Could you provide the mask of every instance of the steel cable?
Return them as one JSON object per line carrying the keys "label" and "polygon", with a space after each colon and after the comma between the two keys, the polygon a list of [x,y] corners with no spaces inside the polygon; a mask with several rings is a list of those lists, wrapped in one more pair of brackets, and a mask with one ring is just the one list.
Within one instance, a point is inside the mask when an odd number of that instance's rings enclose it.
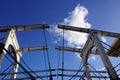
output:
{"label": "steel cable", "polygon": [[58,71],[60,64],[60,51],[59,49],[58,60],[58,64],[57,68],[58,66],[57,73],[57,80],[59,80],[59,75],[58,77],[59,71],[59,69]]}
{"label": "steel cable", "polygon": [[68,80],[70,80],[77,75],[78,75],[79,71],[81,71],[85,64],[82,65],[82,60],[80,65],[79,66],[79,70]]}
{"label": "steel cable", "polygon": [[[47,64],[45,52],[44,50],[43,53],[45,65],[46,70],[47,70]],[[48,72],[46,71],[46,75],[48,75]],[[48,80],[48,78],[46,79]]]}
{"label": "steel cable", "polygon": [[[11,62],[11,65],[10,66],[14,65],[12,61],[10,60],[8,56],[6,55],[5,57],[7,58],[9,62]],[[2,74],[8,69],[4,70],[1,74]],[[21,72],[22,72],[19,68],[17,69]],[[28,77],[25,73],[24,75],[28,78]]]}
{"label": "steel cable", "polygon": [[[64,72],[64,50],[62,50],[62,80],[65,78],[63,76]],[[64,47],[64,28],[63,31],[63,42],[62,46]]]}
{"label": "steel cable", "polygon": [[[89,62],[88,64],[92,69],[93,67],[93,70],[97,71]],[[104,76],[98,72],[98,74],[102,77]],[[104,79],[106,80],[105,77]],[[93,73],[95,73],[94,71]]]}
{"label": "steel cable", "polygon": [[[24,67],[13,57],[9,51],[7,51],[3,46],[3,48],[6,52],[7,53],[8,53],[11,58],[24,70],[31,78],[31,79],[35,80],[35,79]],[[3,43],[2,45],[4,45]]]}
{"label": "steel cable", "polygon": [[[0,79],[3,80],[7,75],[7,74],[5,75]],[[7,73],[9,73],[13,70],[11,68]]]}
{"label": "steel cable", "polygon": [[[52,75],[51,69],[51,65],[50,61],[49,54],[48,50],[46,50],[47,54],[48,64],[50,72],[50,80],[53,80]],[[43,27],[43,31],[45,42],[45,46],[47,46],[46,34],[44,29]]]}

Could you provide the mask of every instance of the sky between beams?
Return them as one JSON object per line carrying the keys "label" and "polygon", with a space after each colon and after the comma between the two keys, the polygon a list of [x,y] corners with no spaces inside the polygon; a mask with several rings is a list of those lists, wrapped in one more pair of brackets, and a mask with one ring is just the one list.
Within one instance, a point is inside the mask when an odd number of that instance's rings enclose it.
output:
{"label": "sky between beams", "polygon": [[[65,20],[62,22],[61,23],[61,24],[66,25],[75,26],[85,28],[91,28],[91,24],[87,22],[86,17],[88,15],[88,11],[85,7],[81,6],[80,5],[79,3],[72,12],[70,12],[68,17],[63,19]],[[77,32],[69,31],[65,31],[64,34],[64,38],[67,42],[67,45],[70,46],[75,47],[79,47],[85,44],[85,43],[87,39],[87,34]],[[61,37],[63,37],[63,32],[62,34],[63,30],[61,30],[56,27],[50,31],[52,32],[52,31],[56,33],[58,38]]]}
{"label": "sky between beams", "polygon": [[[83,47],[87,40],[88,36],[86,33],[82,33],[73,31],[65,30],[64,33],[64,37],[63,34],[63,30],[57,28],[57,25],[53,25],[53,28],[50,29],[50,31],[52,34],[53,36],[55,33],[55,38],[56,36],[55,40],[52,41],[56,43],[56,44],[60,41],[62,41],[63,36],[65,40],[66,41],[65,46],[76,48],[83,48]],[[72,26],[84,28],[91,28],[92,26],[92,24],[91,24],[87,21],[88,11],[86,7],[80,5],[80,4],[76,4],[78,5],[74,8],[74,10],[68,13],[69,16],[65,18],[64,18],[63,22],[57,24],[60,24]],[[105,38],[103,37],[101,37],[101,39],[103,42],[107,42]],[[94,60],[97,58],[94,56],[92,56],[91,59]],[[79,59],[81,57],[78,57],[79,55],[80,54],[75,54]]]}

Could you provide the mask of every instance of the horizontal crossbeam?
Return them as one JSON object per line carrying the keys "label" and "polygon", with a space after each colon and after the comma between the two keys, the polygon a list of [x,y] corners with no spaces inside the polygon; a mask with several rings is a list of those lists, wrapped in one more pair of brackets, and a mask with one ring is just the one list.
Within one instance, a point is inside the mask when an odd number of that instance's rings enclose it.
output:
{"label": "horizontal crossbeam", "polygon": [[110,48],[108,50],[107,54],[111,56],[118,57],[120,56],[120,38],[119,38],[115,40],[111,46],[109,46]]}
{"label": "horizontal crossbeam", "polygon": [[39,50],[47,50],[48,48],[48,46],[40,46],[36,47],[26,48],[22,48],[18,51],[22,52],[26,52]]}
{"label": "horizontal crossbeam", "polygon": [[[48,46],[39,46],[37,47],[32,47],[26,48],[22,48],[19,50],[17,51],[22,52],[27,52],[40,50],[48,50]],[[12,50],[9,50],[10,53],[12,53]]]}
{"label": "horizontal crossbeam", "polygon": [[[85,72],[85,70],[81,70],[71,69],[52,69],[50,70],[42,70],[30,71],[27,72],[31,73],[42,73],[52,71],[52,72],[57,70],[58,71],[62,71],[62,70],[66,72]],[[89,71],[92,73],[108,73],[105,71]],[[5,75],[14,75],[12,74],[14,73],[0,73],[0,76]],[[14,74],[22,74],[26,74],[26,72],[15,72]]]}
{"label": "horizontal crossbeam", "polygon": [[[60,71],[62,70],[64,71],[75,72],[85,72],[85,70],[81,70],[71,69],[56,69]],[[105,71],[89,71],[92,73],[108,73]]]}
{"label": "horizontal crossbeam", "polygon": [[[27,71],[30,73],[38,73],[41,72],[39,73],[43,72],[56,71],[56,69],[52,69],[50,70],[41,70],[31,71]],[[8,75],[19,74],[26,74],[26,72],[17,72],[13,73],[0,73],[0,76],[4,75]]]}
{"label": "horizontal crossbeam", "polygon": [[[54,77],[58,75],[54,74],[51,74],[53,75],[49,75],[39,76],[34,76],[35,79],[40,78],[46,78],[51,76]],[[22,78],[17,78],[13,80],[29,80],[27,79],[32,80],[30,77],[25,78],[27,77],[20,77]],[[9,79],[3,79],[6,80],[11,80]]]}
{"label": "horizontal crossbeam", "polygon": [[0,32],[7,32],[9,30],[14,29],[15,31],[19,31],[32,30],[41,29],[45,28],[49,28],[49,25],[47,24],[40,24],[38,25],[27,25],[17,26],[13,26],[7,27],[9,26],[0,27]]}
{"label": "horizontal crossbeam", "polygon": [[[67,47],[55,46],[56,51],[57,50],[61,50],[74,52],[82,52],[83,49],[75,48]],[[89,53],[94,54],[98,54],[96,50],[93,50]]]}
{"label": "horizontal crossbeam", "polygon": [[[40,76],[34,76],[35,79],[40,78],[38,77],[45,78],[50,77],[50,76],[54,77],[58,76],[71,77],[75,75],[69,74],[52,74],[54,75],[50,75]],[[98,78],[110,78],[107,76],[91,76],[81,75],[77,75],[74,77],[80,77],[78,78],[83,77]],[[23,78],[22,76],[21,78],[17,78],[13,80],[25,80],[32,79],[30,77],[24,78],[26,77]],[[11,80],[9,79],[3,79],[6,80]]]}
{"label": "horizontal crossbeam", "polygon": [[[74,77],[84,77],[97,78],[108,78],[110,77],[104,76],[91,76],[81,75],[77,75]],[[75,75],[70,74],[58,74],[58,76],[62,76],[71,77]]]}
{"label": "horizontal crossbeam", "polygon": [[58,25],[58,28],[68,30],[79,32],[88,33],[97,33],[99,35],[111,37],[120,38],[120,33],[109,32],[100,30],[90,29],[83,28],[70,26],[64,25]]}

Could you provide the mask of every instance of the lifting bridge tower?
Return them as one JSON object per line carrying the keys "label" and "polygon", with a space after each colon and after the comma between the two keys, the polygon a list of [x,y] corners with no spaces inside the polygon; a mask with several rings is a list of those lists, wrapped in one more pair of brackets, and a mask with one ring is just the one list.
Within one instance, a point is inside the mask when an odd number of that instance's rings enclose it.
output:
{"label": "lifting bridge tower", "polygon": [[16,78],[16,74],[15,74],[18,70],[18,66],[19,66],[24,70],[25,70],[26,73],[32,77],[32,76],[29,72],[28,73],[22,65],[20,65],[20,59],[22,56],[22,52],[27,52],[37,50],[43,50],[48,49],[47,46],[34,47],[30,48],[21,48],[20,50],[19,44],[17,40],[16,33],[14,32],[18,31],[33,30],[40,29],[49,28],[49,25],[47,24],[41,24],[39,25],[35,25],[21,26],[6,27],[1,27],[0,30],[0,32],[7,32],[7,34],[4,39],[2,43],[0,43],[1,44],[0,47],[1,52],[0,53],[0,65],[2,65],[2,61],[3,61],[5,55],[8,54],[10,54],[6,52],[10,51],[8,52],[10,52],[11,55],[13,52],[14,56],[15,57],[11,57],[15,60],[14,65],[14,67],[12,71],[13,75],[11,76],[11,80],[15,79]]}
{"label": "lifting bridge tower", "polygon": [[[116,49],[116,48],[119,49],[119,47],[118,47],[120,44],[120,34],[111,32],[102,31],[93,29],[89,29],[81,28],[70,26],[62,25],[58,25],[58,28],[66,30],[69,30],[79,32],[88,33],[89,35],[89,36],[83,48],[84,49],[82,49],[79,51],[76,49],[74,49],[75,53],[76,52],[81,52],[80,56],[82,57],[83,65],[84,65],[85,73],[87,77],[87,80],[92,80],[90,76],[90,72],[89,68],[87,64],[88,56],[89,58],[89,53],[95,54],[99,54],[106,69],[111,80],[118,80],[120,79],[114,69],[113,66],[110,61],[108,57],[109,56],[117,57],[120,56],[120,53],[116,51],[113,51],[111,47],[111,50],[110,48],[108,52],[105,51],[103,46],[98,36],[99,35],[104,36],[113,37],[117,38],[116,42],[111,46]],[[56,49],[61,50],[72,51],[73,49],[72,48],[68,48],[62,47],[57,46]],[[92,48],[95,46],[97,49],[97,51],[92,51]]]}

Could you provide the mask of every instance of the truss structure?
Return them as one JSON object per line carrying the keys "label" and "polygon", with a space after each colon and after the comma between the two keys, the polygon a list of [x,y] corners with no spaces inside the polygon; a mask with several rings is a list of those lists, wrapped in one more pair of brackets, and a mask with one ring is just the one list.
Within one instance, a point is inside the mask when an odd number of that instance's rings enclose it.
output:
{"label": "truss structure", "polygon": [[[8,49],[10,53],[13,53],[15,57],[15,61],[13,70],[11,80],[15,79],[16,78],[16,74],[15,74],[18,70],[18,68],[19,64],[18,64],[20,60],[20,57],[22,57],[22,54],[20,53],[25,52],[37,50],[41,50],[48,49],[47,46],[39,47],[28,48],[24,48],[20,49],[19,46],[16,36],[15,32],[18,31],[33,30],[39,29],[43,28],[41,29],[45,28],[49,28],[49,25],[45,24],[46,25],[38,25],[30,26],[32,25],[28,26],[22,26],[8,27],[2,27],[0,28],[0,32],[7,32],[7,34],[3,42],[4,46],[5,47],[0,49],[3,49],[0,51],[4,51],[0,54],[0,66],[2,63],[3,59],[6,54],[7,53],[9,53],[5,51],[8,51]],[[29,72],[28,74],[30,75]],[[2,47],[2,44],[1,45]],[[10,47],[12,48],[9,48]]]}
{"label": "truss structure", "polygon": [[[59,46],[55,46],[55,49],[58,50],[63,50],[68,51],[77,52],[81,53],[80,56],[82,59],[84,70],[65,69],[62,68],[54,69],[51,68],[49,70],[45,70],[29,71],[26,70],[25,67],[20,64],[20,60],[22,56],[22,53],[25,52],[40,50],[47,50],[48,48],[48,46],[41,46],[25,48],[20,48],[19,44],[17,40],[16,33],[14,32],[18,31],[33,30],[48,28],[49,28],[49,25],[47,24],[42,24],[40,25],[30,25],[20,26],[2,27],[0,28],[0,32],[4,32],[7,33],[3,42],[1,43],[0,44],[0,65],[2,65],[2,61],[3,61],[5,55],[7,54],[11,56],[14,61],[15,59],[14,66],[12,72],[13,73],[0,73],[0,76],[7,75],[11,75],[11,78],[9,79],[4,79],[7,80],[21,80],[30,79],[35,80],[38,78],[44,80],[43,78],[49,77],[51,79],[49,80],[53,80],[53,77],[60,76],[65,77],[63,76],[70,77],[79,77],[82,79],[87,78],[87,80],[92,80],[92,78],[110,78],[110,80],[118,80],[120,79],[118,75],[114,69],[113,66],[110,61],[108,57],[108,56],[119,57],[120,55],[120,51],[119,53],[120,47],[120,34],[118,33],[116,33],[104,31],[92,29],[79,28],[77,27],[62,25],[58,25],[58,28],[61,29],[73,31],[81,32],[89,34],[87,41],[82,49],[76,48],[67,47]],[[92,71],[89,69],[88,62],[88,58],[90,54],[100,55],[101,58],[105,68],[106,68],[107,71]],[[98,36],[104,36],[113,37],[117,38],[115,42],[112,45],[108,51],[105,51],[103,46]],[[65,74],[53,74],[51,73],[56,71],[73,72],[79,72],[83,73],[83,75]],[[50,72],[50,75],[38,76],[34,76],[32,75],[33,71],[35,73],[39,73]],[[94,76],[90,74],[93,73],[106,73],[110,76]],[[17,78],[16,75],[18,74],[25,74],[29,75],[29,77]],[[20,67],[24,70],[23,72],[19,72],[18,69],[18,67]],[[91,49],[94,47],[98,48],[95,50]],[[12,55],[10,54],[14,54],[14,58]],[[48,66],[50,67],[50,65]],[[63,78],[61,79],[63,80]],[[69,80],[71,80],[70,78]]]}
{"label": "truss structure", "polygon": [[[80,28],[76,27],[62,25],[58,25],[58,28],[68,30],[80,32],[87,33],[89,33],[89,36],[87,42],[86,42],[84,47],[82,48],[84,49],[79,50],[81,53],[81,55],[80,55],[82,58],[84,66],[85,72],[87,76],[90,76],[89,68],[87,64],[88,56],[89,58],[89,53],[92,53],[93,52],[94,55],[96,52],[91,50],[93,49],[92,48],[95,46],[97,47],[97,54],[98,52],[100,56],[107,71],[111,80],[119,80],[118,76],[115,71],[107,55],[113,56],[116,57],[114,56],[119,56],[120,54],[119,52],[116,52],[116,50],[113,51],[114,48],[119,50],[120,42],[119,43],[120,34],[116,33],[103,31],[91,29]],[[105,51],[103,46],[98,36],[99,35],[113,37],[117,38],[116,42],[114,43],[111,49],[110,48],[108,52]],[[93,80],[89,77],[86,79],[91,80]],[[68,47],[66,50],[70,50]],[[78,51],[78,49],[75,49],[75,51]]]}

